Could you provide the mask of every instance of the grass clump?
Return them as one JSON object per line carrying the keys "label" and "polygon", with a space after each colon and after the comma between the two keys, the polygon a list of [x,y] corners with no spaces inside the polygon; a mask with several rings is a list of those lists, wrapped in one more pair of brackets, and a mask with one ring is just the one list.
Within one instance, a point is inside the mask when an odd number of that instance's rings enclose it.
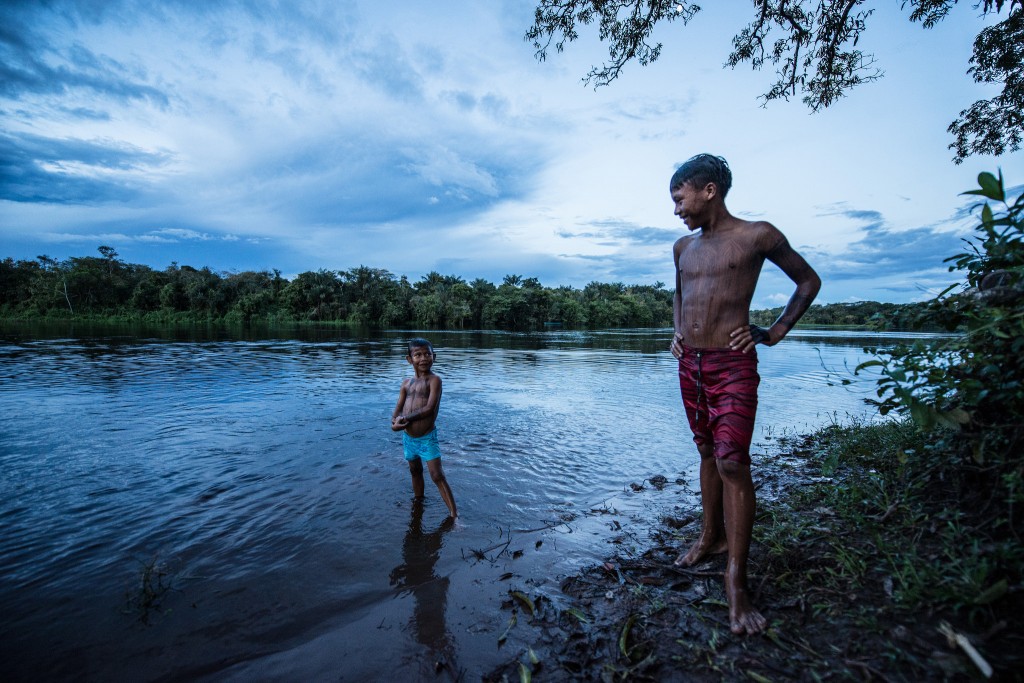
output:
{"label": "grass clump", "polygon": [[[802,439],[799,450],[808,458],[804,481],[781,500],[768,502],[762,512],[763,521],[755,527],[756,540],[765,550],[759,573],[777,582],[770,590],[791,593],[790,601],[815,617],[850,620],[865,632],[888,633],[901,629],[934,640],[940,624],[946,620],[978,642],[999,671],[1018,671],[1024,664],[1024,637],[1021,631],[1021,571],[1024,555],[1016,538],[989,506],[977,504],[990,492],[975,490],[955,459],[936,452],[948,447],[947,434],[921,428],[907,416],[875,424],[832,425]],[[913,668],[911,650],[898,647],[890,656]]]}

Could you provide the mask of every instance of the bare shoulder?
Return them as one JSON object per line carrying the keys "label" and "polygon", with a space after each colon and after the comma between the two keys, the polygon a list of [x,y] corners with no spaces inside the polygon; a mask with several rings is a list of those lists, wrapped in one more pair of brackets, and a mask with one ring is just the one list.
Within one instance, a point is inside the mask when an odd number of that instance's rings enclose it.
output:
{"label": "bare shoulder", "polygon": [[788,244],[786,237],[779,229],[769,222],[765,221],[747,221],[748,227],[751,236],[758,248],[763,253],[768,254],[785,245]]}
{"label": "bare shoulder", "polygon": [[673,251],[677,256],[685,250],[689,245],[693,244],[697,234],[688,234],[680,237],[674,244]]}

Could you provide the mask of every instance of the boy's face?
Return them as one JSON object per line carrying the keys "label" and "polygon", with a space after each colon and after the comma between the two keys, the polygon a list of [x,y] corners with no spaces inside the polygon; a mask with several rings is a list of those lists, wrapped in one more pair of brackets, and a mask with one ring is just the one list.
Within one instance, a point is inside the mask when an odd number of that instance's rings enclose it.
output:
{"label": "boy's face", "polygon": [[435,354],[430,346],[416,346],[411,348],[407,357],[407,361],[416,369],[422,371],[427,371],[431,368],[435,358]]}
{"label": "boy's face", "polygon": [[671,191],[671,196],[674,203],[674,214],[683,220],[688,229],[692,231],[701,227],[709,201],[715,194],[717,189],[713,183],[709,183],[702,188],[699,188],[689,181]]}

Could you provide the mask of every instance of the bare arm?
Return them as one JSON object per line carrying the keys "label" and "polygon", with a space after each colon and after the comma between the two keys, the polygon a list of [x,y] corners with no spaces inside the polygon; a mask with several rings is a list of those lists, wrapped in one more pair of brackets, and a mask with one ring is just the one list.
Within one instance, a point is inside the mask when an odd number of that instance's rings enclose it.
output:
{"label": "bare arm", "polygon": [[682,348],[681,343],[683,338],[682,331],[683,326],[682,313],[682,308],[681,279],[679,265],[679,257],[683,244],[682,240],[677,240],[673,248],[673,266],[675,273],[675,290],[673,298],[673,309],[674,335],[670,347],[672,354],[677,358],[682,357]]}
{"label": "bare arm", "polygon": [[411,422],[430,417],[431,418],[436,415],[441,396],[442,385],[441,378],[436,375],[432,375],[427,379],[428,393],[426,402],[418,409],[408,414],[404,415],[406,422]]}
{"label": "bare arm", "polygon": [[404,429],[405,425],[399,422],[400,412],[405,403],[407,393],[407,389],[406,389],[408,381],[407,380],[402,383],[398,400],[392,414],[391,423],[391,427],[393,431],[399,431]]}
{"label": "bare arm", "polygon": [[410,382],[421,382],[425,385],[426,393],[425,399],[420,399],[422,389],[418,387],[413,388],[413,408],[410,412],[401,414],[402,406],[397,407],[399,414],[393,420],[393,428],[403,429],[408,427],[413,422],[421,420],[432,420],[436,417],[442,391],[441,377],[432,374],[424,380],[411,380]]}
{"label": "bare arm", "polygon": [[730,334],[730,347],[748,353],[758,342],[771,347],[783,339],[808,309],[821,287],[821,279],[806,261],[775,228],[770,228],[782,238],[777,244],[766,253],[766,258],[777,266],[798,286],[777,320],[767,330],[754,325],[735,329]]}

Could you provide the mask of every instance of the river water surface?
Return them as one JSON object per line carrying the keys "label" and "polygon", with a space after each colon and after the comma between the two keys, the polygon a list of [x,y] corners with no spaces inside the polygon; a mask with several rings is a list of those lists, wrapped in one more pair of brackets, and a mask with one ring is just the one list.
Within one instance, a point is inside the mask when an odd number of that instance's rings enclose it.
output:
{"label": "river water surface", "polygon": [[[501,643],[511,612],[501,607],[512,589],[556,600],[560,578],[609,555],[608,541],[623,524],[641,534],[642,522],[695,499],[687,488],[631,490],[655,474],[695,483],[697,457],[681,408],[669,330],[513,333],[392,331],[376,334],[331,331],[232,335],[133,331],[42,334],[7,325],[0,343],[0,614],[7,680],[401,680],[434,679],[436,661],[474,681],[497,663],[517,656],[515,634]],[[874,394],[871,380],[850,375],[866,347],[893,344],[894,335],[796,330],[779,346],[759,349],[762,380],[754,461],[779,437],[869,413],[863,399]],[[414,507],[400,437],[388,427],[401,380],[409,375],[404,340],[418,334],[432,339],[445,389],[438,422],[444,465],[462,517],[452,526],[429,478],[424,508]]]}

